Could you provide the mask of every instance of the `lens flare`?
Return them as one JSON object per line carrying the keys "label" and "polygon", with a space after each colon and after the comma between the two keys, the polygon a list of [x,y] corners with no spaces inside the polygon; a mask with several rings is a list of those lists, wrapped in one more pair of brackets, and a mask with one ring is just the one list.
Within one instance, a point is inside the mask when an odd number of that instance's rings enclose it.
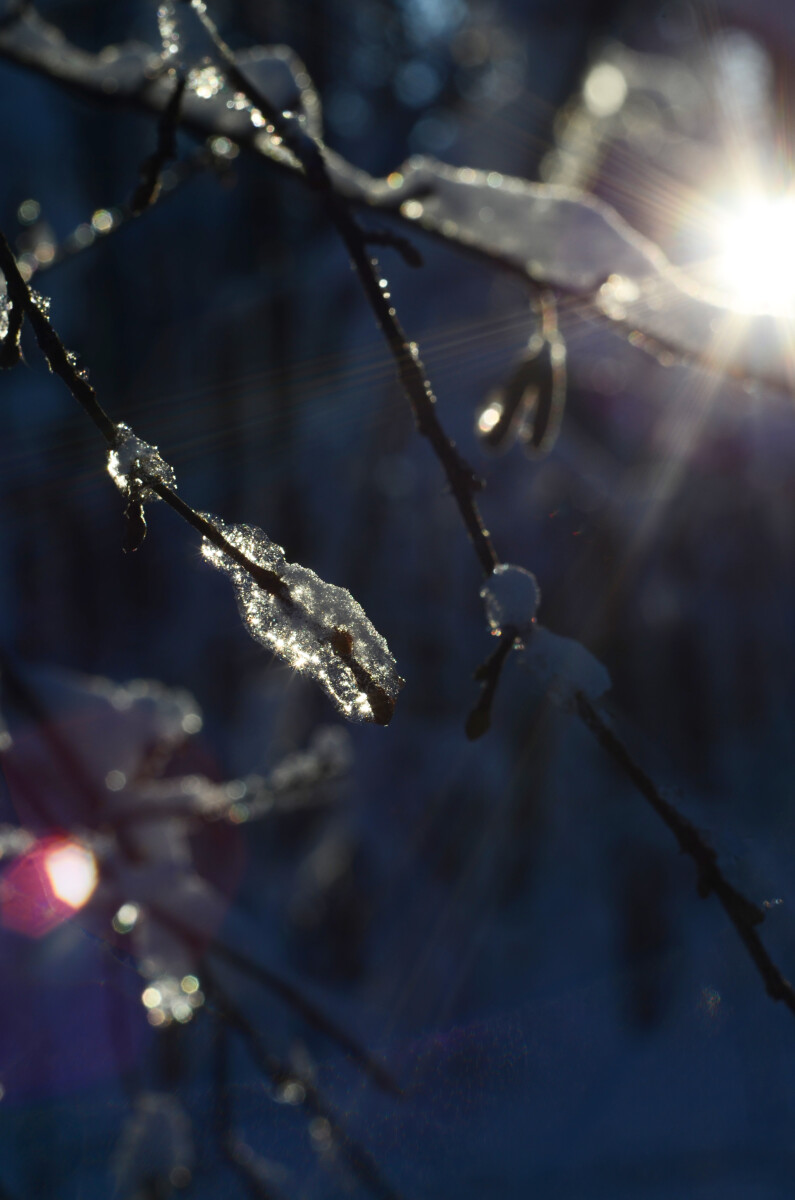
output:
{"label": "lens flare", "polygon": [[97,882],[97,872],[96,861],[93,854],[90,850],[76,842],[67,842],[50,850],[45,857],[45,868],[54,896],[76,910],[84,906],[95,890]]}
{"label": "lens flare", "polygon": [[67,920],[88,902],[97,885],[98,873],[96,858],[90,848],[74,839],[62,836],[54,836],[39,840],[13,863],[0,879],[0,919],[5,927],[31,937],[41,937]]}
{"label": "lens flare", "polygon": [[776,197],[751,196],[737,209],[725,216],[718,230],[719,255],[716,264],[716,282],[731,293],[736,307],[745,311],[795,318],[795,194]]}

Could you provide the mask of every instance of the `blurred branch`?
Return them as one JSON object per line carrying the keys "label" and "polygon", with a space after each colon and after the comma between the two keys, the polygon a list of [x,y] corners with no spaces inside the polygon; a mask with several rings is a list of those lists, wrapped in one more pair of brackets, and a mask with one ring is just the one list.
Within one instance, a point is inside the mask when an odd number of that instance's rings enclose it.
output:
{"label": "blurred branch", "polygon": [[[252,1171],[248,1160],[252,1153],[234,1133],[234,1119],[231,1098],[229,1093],[230,1073],[230,1043],[228,1022],[220,1012],[215,1025],[215,1038],[213,1050],[213,1130],[222,1156],[234,1172],[240,1176],[250,1196],[255,1200],[280,1200],[278,1194]],[[207,986],[215,988],[210,979]]]}
{"label": "blurred branch", "polygon": [[[401,1096],[401,1090],[386,1068],[313,1002],[304,995],[297,986],[274,971],[214,937],[206,952],[239,971],[278,997],[296,1012],[310,1026],[336,1044],[357,1063],[360,1068],[384,1091],[394,1096]],[[150,905],[149,910],[156,919],[179,936],[190,942],[196,935],[190,925],[184,922],[165,909]]]}
{"label": "blurred branch", "polygon": [[134,220],[172,196],[186,184],[205,172],[214,171],[219,175],[228,169],[228,164],[208,146],[203,145],[192,154],[169,167],[167,173],[161,173],[159,180],[160,185],[151,198],[146,208],[136,213],[131,203],[111,204],[112,225],[100,234],[86,238],[82,235],[85,228],[84,222],[55,246],[52,258],[41,263],[28,253],[21,258],[30,271],[27,283],[35,276],[52,269],[97,246],[128,226]]}
{"label": "blurred branch", "polygon": [[339,1149],[351,1170],[362,1184],[381,1200],[399,1200],[398,1194],[383,1178],[370,1154],[349,1136],[312,1081],[287,1068],[268,1050],[256,1028],[219,984],[216,978],[205,973],[209,996],[214,1000],[220,1015],[243,1039],[255,1064],[276,1088],[297,1082],[303,1094],[301,1102],[317,1121],[325,1122],[330,1144]]}

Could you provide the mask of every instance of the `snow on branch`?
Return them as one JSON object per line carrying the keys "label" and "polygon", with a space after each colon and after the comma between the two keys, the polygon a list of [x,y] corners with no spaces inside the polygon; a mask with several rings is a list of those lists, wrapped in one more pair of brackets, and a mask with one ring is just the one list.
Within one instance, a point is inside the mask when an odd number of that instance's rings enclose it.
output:
{"label": "snow on branch", "polygon": [[[787,340],[774,316],[739,312],[726,297],[704,290],[606,204],[581,190],[509,177],[494,171],[452,167],[429,157],[413,157],[383,179],[375,179],[323,145],[324,170],[333,193],[358,207],[389,212],[397,219],[543,285],[583,297],[603,317],[645,349],[704,364],[719,372],[790,391],[792,385]],[[219,65],[212,57],[194,70],[181,102],[180,126],[203,137],[222,136],[273,160],[280,167],[309,183],[305,164],[272,120],[288,110],[310,142],[322,136],[320,102],[301,61],[285,47],[259,48],[233,54]],[[174,86],[162,53],[134,41],[92,55],[72,45],[30,7],[0,31],[0,56],[99,100],[162,114],[174,96]],[[205,19],[206,7],[182,4],[179,8]]]}
{"label": "snow on branch", "polygon": [[[382,212],[524,277],[530,284],[579,296],[639,345],[655,354],[664,351],[738,377],[790,390],[791,374],[786,338],[772,316],[741,313],[723,297],[710,295],[669,263],[658,247],[637,233],[610,207],[581,191],[510,178],[494,172],[452,167],[429,158],[413,158],[381,181],[355,168],[322,144],[319,104],[304,70],[296,71],[290,52],[262,50],[233,55],[216,30],[202,0],[189,0],[179,10],[196,14],[209,37],[215,57],[194,71],[182,97],[179,124],[202,136],[224,136],[271,159],[316,191],[345,246],[394,359],[420,433],[427,437],[443,468],[486,577],[501,566],[474,500],[478,482],[435,416],[435,398],[415,345],[407,340],[368,247],[368,235],[352,215],[352,205]],[[290,625],[288,661],[303,667],[316,654],[319,680],[344,712],[387,723],[400,682],[383,643],[352,599],[293,563],[257,529],[229,525],[191,510],[164,479],[141,468],[135,486],[153,491],[203,535],[205,555],[233,579],[246,623],[257,638],[275,649]],[[164,55],[132,43],[91,56],[73,46],[27,7],[0,31],[0,55],[86,94],[161,114],[173,100],[172,61],[181,51],[176,23]],[[544,648],[559,700],[576,713],[601,746],[654,809],[698,868],[700,893],[717,895],[771,994],[795,1012],[795,992],[769,957],[755,929],[765,913],[731,886],[719,868],[716,855],[694,827],[665,800],[595,706],[605,677],[588,671],[588,686],[576,684],[582,665],[560,674],[558,646]],[[7,242],[0,238],[0,267],[6,278],[0,366],[16,362],[22,313],[28,317],[50,368],[64,380],[114,450],[120,434],[55,334],[44,311],[21,277]],[[498,649],[478,670],[483,694],[466,727],[470,738],[485,732],[501,669],[523,638],[503,617]],[[276,59],[292,78],[293,97],[289,100],[271,90]],[[524,605],[525,640],[531,638],[536,602]],[[173,914],[154,914],[184,937],[187,931]],[[294,1002],[291,988],[262,975],[262,980]],[[536,436],[539,446],[554,423],[545,417]],[[225,948],[226,961],[249,971],[250,966]],[[554,388],[547,387],[549,415],[555,416]],[[516,407],[531,408],[523,388]]]}
{"label": "snow on branch", "polygon": [[774,316],[741,312],[722,296],[697,284],[685,271],[675,268],[655,244],[636,231],[610,206],[586,192],[561,186],[530,182],[491,171],[457,168],[417,155],[383,180],[372,180],[365,189],[368,202],[384,207],[437,237],[484,256],[527,277],[531,281],[590,299],[599,313],[629,335],[634,343],[654,354],[664,350],[685,361],[695,361],[726,374],[789,390],[792,386],[786,338]]}
{"label": "snow on branch", "polygon": [[273,573],[286,585],[288,598],[259,588],[247,570],[206,538],[201,549],[204,557],[230,577],[235,587],[242,617],[252,637],[296,669],[314,677],[342,713],[350,719],[388,724],[393,712],[397,693],[402,683],[385,640],[376,631],[355,599],[344,589],[325,582],[311,570],[285,560],[283,549],[269,540],[262,531],[247,525],[229,525],[207,513],[204,518],[219,531],[227,542],[244,552],[246,559]]}
{"label": "snow on branch", "polygon": [[24,282],[8,243],[0,233],[0,266],[11,303],[30,320],[40,349],[52,371],[61,378],[104,437],[108,446],[108,472],[128,500],[128,548],[137,549],[146,531],[143,503],[158,496],[203,536],[203,556],[230,575],[237,589],[241,612],[251,634],[295,668],[313,676],[347,718],[387,725],[393,715],[397,693],[402,682],[385,640],[378,634],[352,596],[346,590],[323,582],[312,570],[287,562],[281,548],[270,542],[264,533],[249,526],[227,526],[221,519],[196,512],[176,493],[176,475],[154,447],[136,436],[127,424],[115,424],[100,403],[84,371],[78,369],[75,356],[65,349],[47,316],[48,305]]}

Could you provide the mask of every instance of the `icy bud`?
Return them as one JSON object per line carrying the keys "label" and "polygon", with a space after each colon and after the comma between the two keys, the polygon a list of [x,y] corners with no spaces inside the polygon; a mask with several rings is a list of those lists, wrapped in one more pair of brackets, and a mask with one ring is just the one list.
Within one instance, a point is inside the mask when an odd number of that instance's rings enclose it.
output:
{"label": "icy bud", "polygon": [[542,373],[538,359],[545,346],[545,339],[538,333],[533,335],[522,357],[516,362],[504,384],[490,394],[476,421],[476,431],[481,440],[490,448],[496,450],[507,450],[513,442],[518,428],[526,416],[536,405],[538,398],[540,377]]}
{"label": "icy bud", "polygon": [[535,576],[524,568],[510,564],[501,564],[494,571],[480,590],[480,595],[485,604],[487,618],[493,635],[500,636],[503,632],[512,631],[520,638],[526,637],[532,632],[540,599],[540,592]]}
{"label": "icy bud", "polygon": [[156,499],[158,495],[146,485],[147,480],[153,480],[175,489],[177,485],[174,469],[160,456],[158,448],[137,437],[127,424],[117,424],[116,429],[117,440],[108,453],[107,470],[121,492],[126,496],[137,501]]}
{"label": "icy bud", "polygon": [[534,402],[526,406],[519,431],[519,436],[526,450],[532,457],[543,456],[551,450],[557,439],[561,425],[566,396],[566,344],[561,334],[555,329],[544,336],[539,351],[528,363],[528,376],[526,385],[535,391]]}
{"label": "icy bud", "polygon": [[[204,518],[256,568],[253,573],[206,539],[202,547],[203,556],[229,576],[235,586],[240,613],[252,637],[296,669],[314,677],[342,713],[351,720],[370,721],[384,725],[390,722],[401,680],[385,639],[376,631],[355,599],[344,589],[325,582],[309,569],[285,560],[283,548],[270,541],[262,531],[249,525],[228,525],[217,517],[204,513]],[[255,577],[258,570],[279,585],[271,590]]]}

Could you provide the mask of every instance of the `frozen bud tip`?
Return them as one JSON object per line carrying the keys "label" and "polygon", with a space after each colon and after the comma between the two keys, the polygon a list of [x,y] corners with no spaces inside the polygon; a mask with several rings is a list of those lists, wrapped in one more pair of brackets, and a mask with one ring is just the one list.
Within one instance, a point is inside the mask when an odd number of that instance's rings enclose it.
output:
{"label": "frozen bud tip", "polygon": [[161,456],[157,447],[139,439],[127,425],[119,423],[116,427],[116,442],[108,452],[107,470],[121,492],[125,495],[140,501],[154,499],[158,496],[146,483],[157,482],[173,489],[177,488],[175,471]]}
{"label": "frozen bud tip", "polygon": [[511,629],[520,637],[526,636],[531,632],[540,602],[540,590],[534,575],[524,568],[510,564],[502,564],[496,568],[479,592],[485,606],[487,619],[492,632],[496,637]]}

